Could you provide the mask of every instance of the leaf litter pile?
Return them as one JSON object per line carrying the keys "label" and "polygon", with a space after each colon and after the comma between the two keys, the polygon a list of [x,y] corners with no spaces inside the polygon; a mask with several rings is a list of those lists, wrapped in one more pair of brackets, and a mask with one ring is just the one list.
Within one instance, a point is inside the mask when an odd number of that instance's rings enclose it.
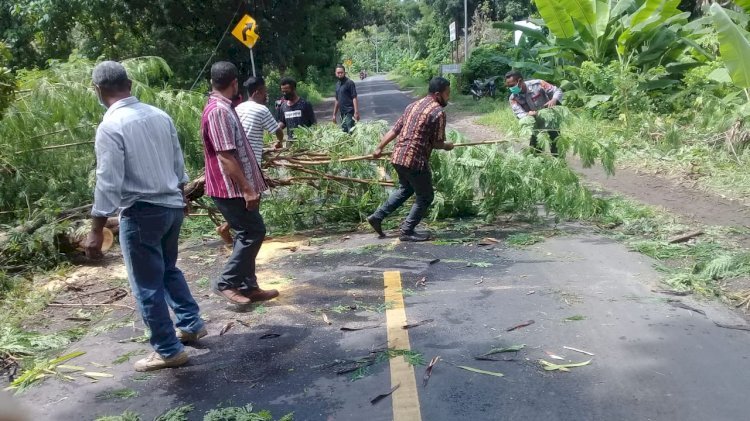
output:
{"label": "leaf litter pile", "polygon": [[354,359],[342,360],[334,360],[333,362],[312,367],[316,369],[335,368],[335,374],[340,375],[351,373],[351,380],[356,381],[370,374],[371,367],[396,357],[402,356],[406,362],[413,366],[425,365],[424,359],[421,353],[412,350],[391,348],[380,348],[370,351],[368,355]]}

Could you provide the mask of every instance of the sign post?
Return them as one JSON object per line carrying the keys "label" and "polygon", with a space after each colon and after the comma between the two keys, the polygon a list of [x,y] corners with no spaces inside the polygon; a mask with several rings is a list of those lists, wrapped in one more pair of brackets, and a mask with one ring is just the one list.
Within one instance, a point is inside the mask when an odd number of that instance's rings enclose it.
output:
{"label": "sign post", "polygon": [[441,75],[444,74],[460,74],[461,72],[461,64],[453,63],[455,64],[442,64],[440,65],[440,69]]}
{"label": "sign post", "polygon": [[260,36],[256,33],[257,27],[257,23],[249,14],[245,14],[232,31],[232,35],[250,49],[250,54],[253,76],[256,77],[256,72],[254,60],[253,48]]}

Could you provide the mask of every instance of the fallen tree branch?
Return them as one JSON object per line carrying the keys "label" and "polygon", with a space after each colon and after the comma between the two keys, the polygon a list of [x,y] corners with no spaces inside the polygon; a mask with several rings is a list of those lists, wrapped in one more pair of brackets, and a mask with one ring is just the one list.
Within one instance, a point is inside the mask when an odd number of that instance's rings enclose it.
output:
{"label": "fallen tree branch", "polygon": [[75,308],[82,307],[110,307],[125,308],[134,311],[136,310],[133,307],[121,304],[114,304],[110,303],[106,304],[102,303],[85,304],[73,304],[53,303],[49,303],[47,307]]}
{"label": "fallen tree branch", "polygon": [[83,294],[79,294],[78,297],[84,297],[98,294],[115,290],[121,290],[119,289],[126,290],[122,287],[111,287],[113,288],[109,288],[92,292],[90,292]]}
{"label": "fallen tree branch", "polygon": [[39,148],[25,150],[16,152],[17,155],[26,153],[50,150],[64,148],[75,146],[90,144],[94,144],[96,141],[85,141],[81,142],[78,142],[66,144],[55,145],[47,146]]}
{"label": "fallen tree branch", "polygon": [[301,167],[289,167],[298,171],[320,176],[321,178],[338,181],[346,181],[359,183],[364,184],[378,184],[384,186],[390,187],[394,187],[396,185],[392,182],[383,181],[377,180],[369,180],[349,177],[337,176],[313,170],[307,168]]}
{"label": "fallen tree branch", "polygon": [[673,237],[668,240],[668,243],[672,244],[685,242],[693,238],[704,234],[704,232],[699,230],[698,231],[694,231],[683,234]]}

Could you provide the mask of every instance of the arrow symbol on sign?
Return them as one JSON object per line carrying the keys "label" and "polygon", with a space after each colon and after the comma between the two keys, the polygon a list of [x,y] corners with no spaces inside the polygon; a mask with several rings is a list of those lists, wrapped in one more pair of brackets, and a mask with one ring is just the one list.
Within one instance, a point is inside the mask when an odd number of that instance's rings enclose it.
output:
{"label": "arrow symbol on sign", "polygon": [[242,32],[242,35],[243,41],[247,41],[247,34],[252,32],[254,28],[254,23],[252,22],[248,22],[245,26]]}

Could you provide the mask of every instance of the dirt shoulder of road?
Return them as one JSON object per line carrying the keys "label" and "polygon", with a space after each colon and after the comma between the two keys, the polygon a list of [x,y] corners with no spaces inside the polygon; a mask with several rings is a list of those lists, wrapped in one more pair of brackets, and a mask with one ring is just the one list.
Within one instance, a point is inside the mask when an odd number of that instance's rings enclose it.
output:
{"label": "dirt shoulder of road", "polygon": [[[615,176],[608,176],[600,166],[584,168],[578,159],[569,159],[569,163],[588,181],[597,184],[605,190],[632,198],[645,204],[657,206],[691,221],[707,226],[747,227],[750,216],[750,207],[739,201],[732,200],[694,188],[695,184],[629,167],[618,167]],[[458,114],[449,119],[449,125],[463,134],[472,141],[494,140],[507,135],[494,129],[477,123],[477,116]],[[750,238],[744,244],[750,247]]]}

